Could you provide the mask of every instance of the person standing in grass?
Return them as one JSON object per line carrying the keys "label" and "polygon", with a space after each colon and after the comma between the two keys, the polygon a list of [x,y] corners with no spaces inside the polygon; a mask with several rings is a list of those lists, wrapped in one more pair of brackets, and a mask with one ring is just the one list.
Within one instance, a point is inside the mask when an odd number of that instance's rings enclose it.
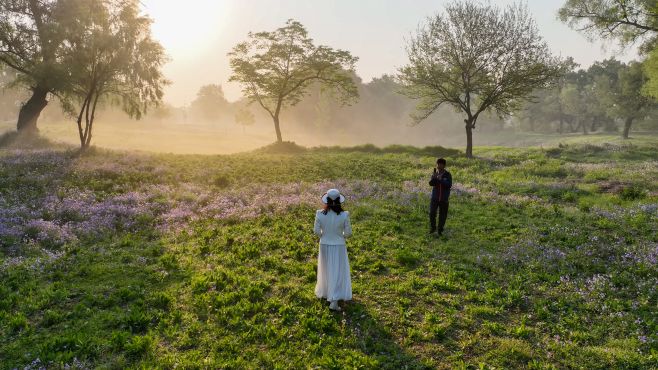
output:
{"label": "person standing in grass", "polygon": [[[428,184],[433,187],[432,191],[430,207],[430,235],[438,231],[439,237],[443,233],[448,213],[450,192],[452,185],[452,175],[445,169],[447,161],[443,158],[438,158],[436,167],[433,170],[433,174]],[[439,215],[438,228],[436,224],[437,210]]]}
{"label": "person standing in grass", "polygon": [[323,209],[316,212],[314,227],[314,233],[320,237],[317,277],[315,293],[318,298],[326,298],[330,303],[330,309],[340,311],[338,300],[351,300],[352,292],[350,270],[346,246],[346,239],[352,235],[349,213],[341,208],[345,198],[337,189],[330,189],[322,196],[322,201],[325,205]]}

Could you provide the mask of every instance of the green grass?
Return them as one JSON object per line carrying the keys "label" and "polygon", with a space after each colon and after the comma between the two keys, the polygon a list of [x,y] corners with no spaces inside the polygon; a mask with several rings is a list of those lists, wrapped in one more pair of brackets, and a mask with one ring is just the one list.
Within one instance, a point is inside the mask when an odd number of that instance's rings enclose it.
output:
{"label": "green grass", "polygon": [[[88,191],[100,200],[160,185],[177,189],[153,197],[150,202],[204,202],[191,187],[205,189],[212,198],[253,186],[267,196],[274,185],[345,183],[365,196],[345,205],[352,213],[354,236],[348,243],[355,299],[340,313],[333,313],[313,294],[318,243],[311,232],[315,205],[301,201],[279,209],[268,203],[252,217],[212,217],[202,213],[177,233],[156,228],[157,215],[142,214],[137,228],[81,237],[63,244],[0,239],[0,368],[22,368],[35,363],[51,368],[70,366],[109,368],[410,368],[645,369],[658,367],[658,268],[649,258],[657,251],[658,139],[646,137],[632,142],[568,143],[548,149],[491,147],[477,148],[473,161],[442,148],[322,148],[290,154],[259,152],[222,156],[135,154],[96,149],[82,156],[62,148],[45,156],[0,148],[0,195],[11,202],[27,204],[48,195]],[[435,155],[446,155],[456,185],[445,237],[427,237],[427,198],[412,189],[425,186]],[[58,253],[58,258],[45,258],[47,252]],[[24,155],[25,161],[9,160]]]}

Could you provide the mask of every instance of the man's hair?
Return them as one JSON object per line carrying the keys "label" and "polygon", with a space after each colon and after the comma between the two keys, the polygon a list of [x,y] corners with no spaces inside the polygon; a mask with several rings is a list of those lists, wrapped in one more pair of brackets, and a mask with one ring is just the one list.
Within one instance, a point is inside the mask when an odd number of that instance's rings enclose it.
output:
{"label": "man's hair", "polygon": [[445,165],[447,164],[445,159],[444,158],[441,158],[437,159],[437,164],[441,164]]}

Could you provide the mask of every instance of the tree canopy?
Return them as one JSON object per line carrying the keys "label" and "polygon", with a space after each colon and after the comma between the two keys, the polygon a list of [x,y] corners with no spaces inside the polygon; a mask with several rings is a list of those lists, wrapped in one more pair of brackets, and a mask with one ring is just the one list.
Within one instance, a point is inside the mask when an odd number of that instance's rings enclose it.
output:
{"label": "tree canopy", "polygon": [[654,41],[655,35],[658,30],[658,1],[654,0],[567,0],[558,13],[561,20],[572,27],[592,36],[596,36],[605,39],[615,39],[623,45],[634,43],[640,39],[648,43],[644,46],[650,49],[650,44]]}
{"label": "tree canopy", "polygon": [[352,76],[357,59],[348,52],[321,45],[316,46],[301,23],[289,19],[285,26],[271,32],[248,33],[248,41],[237,44],[229,54],[231,67],[233,71],[230,80],[241,84],[243,93],[250,101],[255,102],[267,112],[273,120],[278,142],[282,141],[279,118],[282,109],[295,105],[301,101],[310,86],[316,83],[333,92],[342,103],[348,104],[359,96]]}
{"label": "tree canopy", "polygon": [[212,84],[201,86],[198,92],[196,99],[192,102],[190,108],[193,114],[199,119],[210,122],[215,122],[228,117],[230,104],[225,97],[222,85]]}
{"label": "tree canopy", "polygon": [[67,64],[63,62],[64,33],[60,25],[64,13],[62,2],[57,0],[14,0],[10,1],[0,1],[0,62],[18,72],[15,83],[25,87],[32,92],[30,99],[23,105],[20,111],[16,128],[21,131],[35,132],[38,116],[48,103],[49,94],[60,95],[66,88],[68,80]]}
{"label": "tree canopy", "polygon": [[414,123],[419,123],[426,119],[443,104],[448,104],[465,114],[467,140],[466,155],[472,157],[472,132],[480,115],[486,111],[493,111],[501,115],[507,115],[520,108],[523,102],[531,98],[533,90],[545,86],[556,79],[559,73],[556,60],[541,37],[534,21],[523,5],[512,5],[502,9],[489,4],[481,4],[471,1],[452,1],[445,7],[445,11],[427,19],[426,24],[422,25],[408,43],[407,48],[409,63],[400,69],[399,78],[405,86],[405,94],[419,101],[416,112],[412,117]]}
{"label": "tree canopy", "polygon": [[75,111],[82,148],[89,147],[97,106],[104,101],[121,107],[129,116],[139,119],[151,105],[158,104],[163,97],[163,88],[168,82],[162,74],[161,69],[166,60],[163,48],[158,42],[152,39],[150,30],[151,20],[147,17],[140,14],[138,0],[60,0],[65,6],[67,22],[62,22],[61,26],[66,32],[64,59],[68,68],[68,87],[62,96],[62,102],[65,109],[71,113]]}

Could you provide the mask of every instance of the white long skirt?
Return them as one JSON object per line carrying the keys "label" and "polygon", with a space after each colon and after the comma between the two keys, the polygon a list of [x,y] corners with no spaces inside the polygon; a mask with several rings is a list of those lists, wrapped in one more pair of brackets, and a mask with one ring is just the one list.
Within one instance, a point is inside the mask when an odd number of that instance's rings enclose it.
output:
{"label": "white long skirt", "polygon": [[315,289],[315,293],[318,298],[324,298],[329,301],[338,300],[351,300],[352,296],[352,292],[350,272],[350,268],[347,254],[346,245],[334,245],[320,244],[318,260],[317,281]]}

